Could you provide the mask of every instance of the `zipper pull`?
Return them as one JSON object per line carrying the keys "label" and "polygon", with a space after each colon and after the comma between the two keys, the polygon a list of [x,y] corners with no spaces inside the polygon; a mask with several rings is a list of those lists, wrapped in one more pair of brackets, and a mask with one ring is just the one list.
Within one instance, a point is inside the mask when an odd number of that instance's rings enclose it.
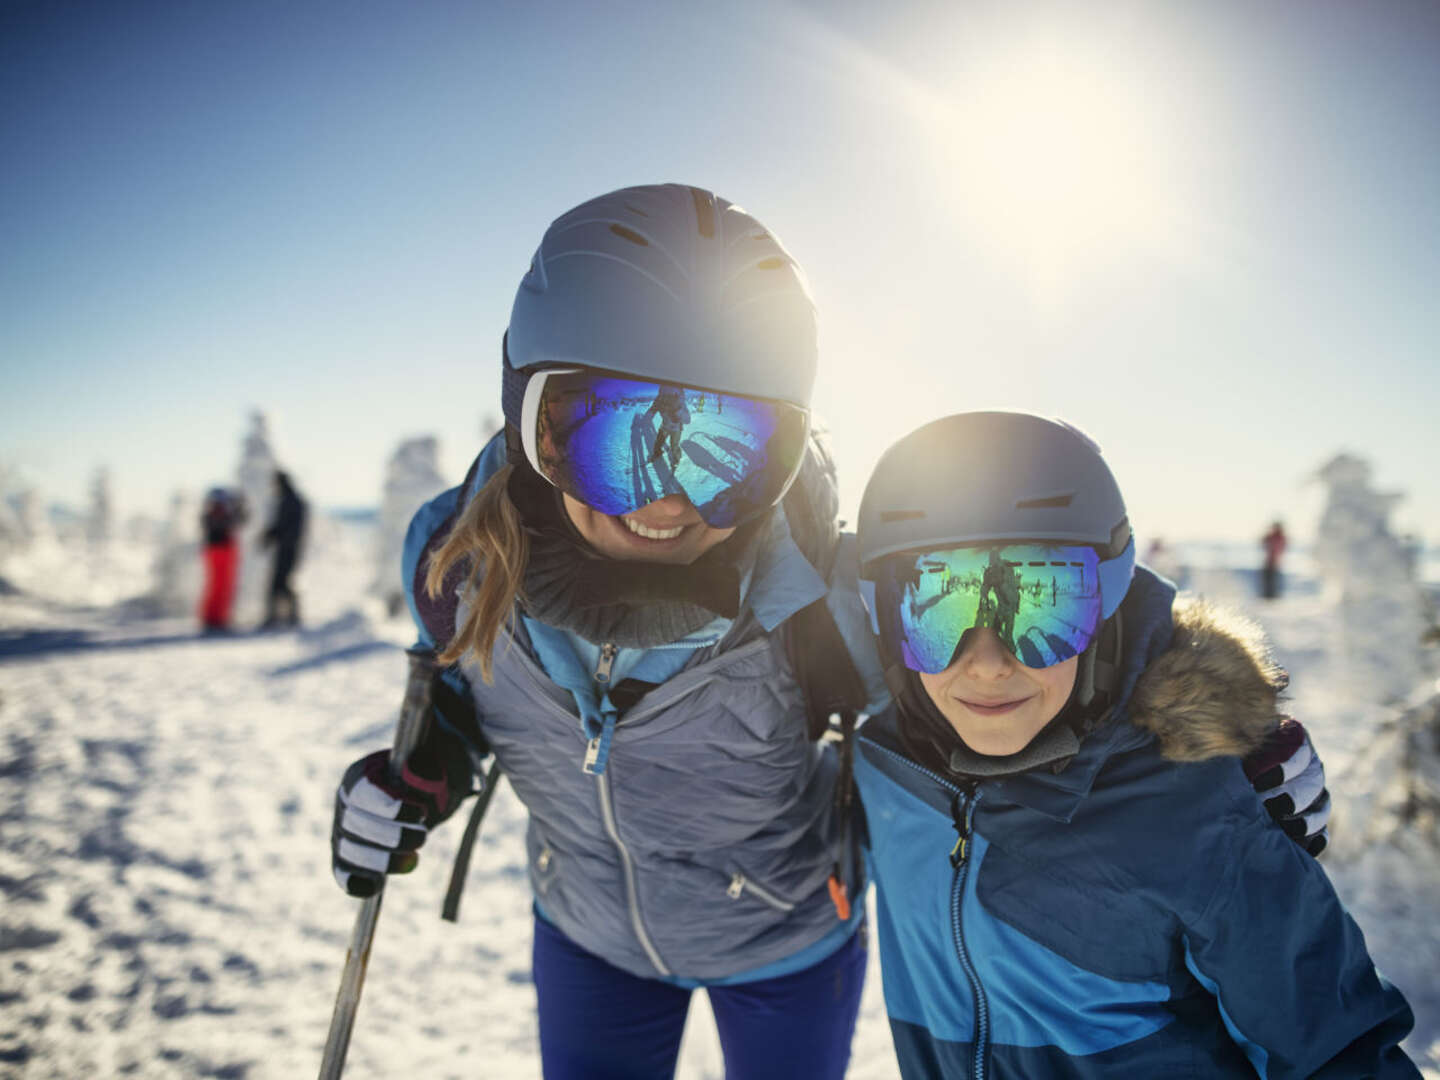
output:
{"label": "zipper pull", "polygon": [[952,868],[958,869],[966,861],[972,829],[972,825],[975,801],[973,786],[955,793],[951,801],[952,824],[957,833],[957,840],[949,855]]}
{"label": "zipper pull", "polygon": [[727,888],[727,895],[732,899],[740,899],[746,882],[745,876],[739,872],[735,872],[732,876],[729,886]]}
{"label": "zipper pull", "polygon": [[610,683],[611,671],[615,659],[619,651],[615,644],[607,642],[602,645],[593,678],[596,683],[604,685]]}
{"label": "zipper pull", "polygon": [[583,771],[591,774],[598,759],[601,741],[600,737],[596,736],[588,741],[583,766]]}

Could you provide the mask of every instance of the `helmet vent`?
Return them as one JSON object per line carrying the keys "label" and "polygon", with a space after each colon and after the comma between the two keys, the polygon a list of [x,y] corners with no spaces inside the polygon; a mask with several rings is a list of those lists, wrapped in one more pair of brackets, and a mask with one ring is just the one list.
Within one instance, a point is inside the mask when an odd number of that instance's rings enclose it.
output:
{"label": "helmet vent", "polygon": [[697,217],[699,235],[706,238],[715,236],[715,213],[712,197],[709,193],[694,187],[690,187]]}
{"label": "helmet vent", "polygon": [[920,519],[926,517],[926,512],[922,510],[898,510],[882,512],[880,516],[883,523]]}
{"label": "helmet vent", "polygon": [[781,269],[785,267],[786,263],[784,259],[777,257],[771,257],[761,261],[756,265],[760,269],[768,270]]}
{"label": "helmet vent", "polygon": [[1032,509],[1065,508],[1071,505],[1073,494],[1064,494],[1055,496],[1016,501],[1015,509]]}
{"label": "helmet vent", "polygon": [[641,246],[649,246],[649,241],[639,234],[630,229],[618,224],[611,224],[610,231],[616,235],[626,240]]}

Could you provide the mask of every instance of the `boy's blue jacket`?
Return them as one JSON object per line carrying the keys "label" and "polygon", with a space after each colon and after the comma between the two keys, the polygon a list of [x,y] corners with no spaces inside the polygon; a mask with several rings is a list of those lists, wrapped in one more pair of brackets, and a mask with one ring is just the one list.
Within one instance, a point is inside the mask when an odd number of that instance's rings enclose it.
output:
{"label": "boy's blue jacket", "polygon": [[1122,611],[1126,639],[1117,704],[1066,765],[971,783],[927,771],[905,755],[893,706],[862,726],[856,768],[871,837],[885,996],[903,1076],[913,1078],[1198,1077],[1419,1077],[1398,1046],[1414,1020],[1401,994],[1376,973],[1359,930],[1336,896],[1322,868],[1270,820],[1237,761],[1274,722],[1279,680],[1252,631],[1200,604],[1174,604],[1173,588],[1141,567]]}

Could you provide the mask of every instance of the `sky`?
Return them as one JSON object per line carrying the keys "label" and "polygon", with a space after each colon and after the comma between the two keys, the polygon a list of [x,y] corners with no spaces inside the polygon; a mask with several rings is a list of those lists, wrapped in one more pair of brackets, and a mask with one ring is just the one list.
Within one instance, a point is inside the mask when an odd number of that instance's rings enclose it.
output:
{"label": "sky", "polygon": [[1319,514],[1315,469],[1341,449],[1370,458],[1380,487],[1408,492],[1395,522],[1440,544],[1440,303],[1440,4],[1381,0],[848,3],[173,3],[81,4],[8,0],[0,19],[0,471],[52,499],[82,505],[96,468],[109,469],[119,512],[161,513],[173,493],[233,480],[251,409],[264,410],[278,457],[321,507],[378,503],[386,459],[405,436],[438,435],[444,471],[458,482],[499,404],[499,344],[516,286],[549,220],[588,197],[625,185],[673,180],[707,187],[746,207],[780,237],[807,272],[819,313],[822,364],[814,404],[832,431],[848,513],[882,449],[929,418],[976,407],[1016,407],[1065,416],[1098,439],[1120,481],[1140,537],[1253,539],[1278,515],[1303,539]]}

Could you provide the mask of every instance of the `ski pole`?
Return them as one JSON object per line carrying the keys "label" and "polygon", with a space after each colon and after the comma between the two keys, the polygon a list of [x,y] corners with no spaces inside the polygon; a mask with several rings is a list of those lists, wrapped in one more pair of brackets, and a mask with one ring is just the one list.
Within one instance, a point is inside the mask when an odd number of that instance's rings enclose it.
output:
{"label": "ski pole", "polygon": [[[319,1080],[338,1080],[342,1072],[369,959],[383,894],[383,880],[381,889],[363,900],[354,925],[319,1072]],[[439,666],[433,649],[416,648],[408,650],[409,676],[397,723],[389,768],[396,778],[425,733],[429,716],[431,678]]]}

